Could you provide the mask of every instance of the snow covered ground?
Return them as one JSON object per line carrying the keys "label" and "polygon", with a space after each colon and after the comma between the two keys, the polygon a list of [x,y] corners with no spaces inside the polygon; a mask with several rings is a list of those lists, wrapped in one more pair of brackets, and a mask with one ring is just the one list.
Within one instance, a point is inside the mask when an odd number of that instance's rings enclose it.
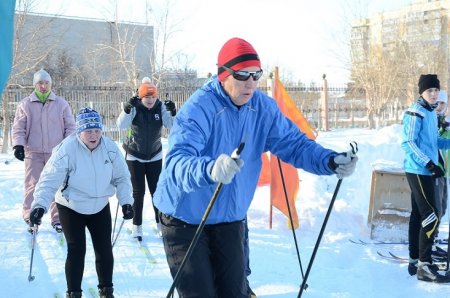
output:
{"label": "snow covered ground", "polygon": [[[403,156],[400,146],[401,126],[395,125],[378,130],[351,129],[320,133],[317,142],[337,151],[349,151],[349,141],[357,141],[359,146],[359,162],[355,175],[343,180],[341,187],[308,279],[308,288],[301,297],[321,298],[374,297],[450,297],[450,285],[440,285],[421,282],[407,274],[406,264],[392,262],[378,257],[377,250],[386,254],[389,250],[403,256],[407,255],[407,245],[359,245],[350,243],[349,239],[370,240],[370,230],[367,223],[372,168],[381,164],[401,168]],[[23,190],[23,164],[15,160],[6,165],[5,160],[11,160],[12,153],[0,155],[0,287],[4,297],[55,297],[55,292],[62,298],[66,289],[64,270],[66,250],[65,243],[61,243],[49,225],[49,216],[45,215],[37,239],[32,274],[36,277],[33,282],[28,281],[31,250],[30,239],[21,216],[21,206]],[[251,269],[250,284],[259,297],[297,297],[302,281],[302,275],[297,257],[292,231],[287,228],[287,219],[278,211],[274,210],[273,229],[269,230],[269,187],[260,187],[257,192],[248,214],[250,231]],[[114,248],[115,260],[114,283],[116,297],[165,297],[172,281],[167,266],[161,239],[156,236],[149,196],[146,201],[144,217],[144,229],[145,243],[151,254],[145,254],[131,238],[127,232],[130,222],[125,224]],[[300,171],[300,190],[296,206],[300,220],[300,227],[296,232],[304,274],[337,182],[336,177],[319,177]],[[95,289],[97,284],[92,247],[88,241],[83,288],[85,296],[90,297],[89,288]],[[447,237],[448,220],[445,216],[441,231],[442,237]],[[113,198],[110,205],[114,217],[117,200]],[[118,227],[122,219],[119,215]]]}

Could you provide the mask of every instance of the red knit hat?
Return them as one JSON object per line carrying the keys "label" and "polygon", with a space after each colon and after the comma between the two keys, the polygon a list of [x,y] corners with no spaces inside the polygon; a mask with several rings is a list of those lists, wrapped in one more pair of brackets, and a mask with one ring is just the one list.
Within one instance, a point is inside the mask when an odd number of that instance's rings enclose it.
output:
{"label": "red knit hat", "polygon": [[158,96],[157,92],[157,88],[153,83],[149,82],[144,82],[146,83],[142,83],[138,90],[138,94],[140,98],[142,98],[146,96]]}
{"label": "red knit hat", "polygon": [[219,53],[217,67],[218,65],[218,77],[219,81],[222,81],[231,74],[222,67],[223,66],[230,68],[236,71],[238,71],[246,67],[253,66],[261,67],[260,59],[257,53],[251,44],[244,40],[236,37],[229,40],[224,44]]}

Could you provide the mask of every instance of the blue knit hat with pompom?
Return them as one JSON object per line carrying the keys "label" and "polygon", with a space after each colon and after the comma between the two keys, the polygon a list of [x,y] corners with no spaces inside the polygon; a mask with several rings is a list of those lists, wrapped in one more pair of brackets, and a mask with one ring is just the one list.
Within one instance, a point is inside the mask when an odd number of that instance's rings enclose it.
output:
{"label": "blue knit hat with pompom", "polygon": [[102,122],[101,117],[99,113],[93,109],[89,107],[81,108],[76,118],[76,123],[77,133],[80,133],[85,130],[90,129],[102,129]]}

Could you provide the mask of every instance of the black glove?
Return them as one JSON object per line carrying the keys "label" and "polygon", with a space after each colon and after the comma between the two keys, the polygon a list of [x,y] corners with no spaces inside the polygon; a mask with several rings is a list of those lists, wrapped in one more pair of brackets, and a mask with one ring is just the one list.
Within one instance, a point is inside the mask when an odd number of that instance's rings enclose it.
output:
{"label": "black glove", "polygon": [[128,114],[129,114],[132,108],[137,106],[140,100],[141,99],[137,96],[132,96],[126,104],[125,102],[124,108],[124,112]]}
{"label": "black glove", "polygon": [[25,155],[24,148],[25,147],[21,145],[17,145],[13,147],[14,151],[14,157],[21,161],[24,161]]}
{"label": "black glove", "polygon": [[30,214],[30,226],[39,225],[41,224],[41,220],[45,212],[44,208],[38,207],[34,209],[33,209]]}
{"label": "black glove", "polygon": [[426,166],[426,170],[427,169],[431,172],[433,177],[436,178],[442,177],[446,174],[445,173],[441,167],[435,164],[430,160],[427,164]]}
{"label": "black glove", "polygon": [[171,116],[175,116],[176,114],[176,107],[174,102],[170,100],[165,100],[164,105],[166,106],[166,110],[170,112],[171,112]]}
{"label": "black glove", "polygon": [[123,218],[123,219],[128,220],[133,218],[134,214],[132,206],[130,204],[126,204],[122,206]]}

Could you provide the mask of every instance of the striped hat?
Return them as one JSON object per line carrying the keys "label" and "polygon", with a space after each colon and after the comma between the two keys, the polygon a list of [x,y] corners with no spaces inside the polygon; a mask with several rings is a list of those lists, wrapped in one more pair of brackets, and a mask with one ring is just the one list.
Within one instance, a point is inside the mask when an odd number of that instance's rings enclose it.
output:
{"label": "striped hat", "polygon": [[85,130],[90,129],[102,129],[102,122],[101,117],[98,112],[93,109],[89,107],[81,108],[76,118],[76,125],[77,133],[80,133]]}
{"label": "striped hat", "polygon": [[221,66],[224,66],[237,71],[250,66],[256,66],[261,68],[261,63],[258,55],[256,51],[250,43],[243,39],[235,37],[229,40],[224,44],[219,53],[217,67],[218,65],[218,77],[219,81],[222,81],[231,74]]}

